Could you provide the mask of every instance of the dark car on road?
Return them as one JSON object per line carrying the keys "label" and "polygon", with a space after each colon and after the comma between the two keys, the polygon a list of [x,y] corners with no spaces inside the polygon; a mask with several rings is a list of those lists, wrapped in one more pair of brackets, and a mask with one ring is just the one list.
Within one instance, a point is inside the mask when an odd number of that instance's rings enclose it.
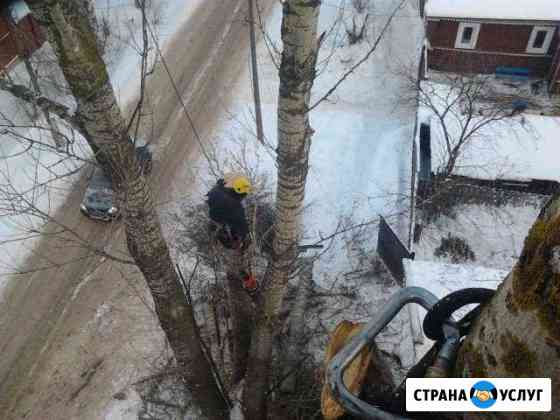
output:
{"label": "dark car on road", "polygon": [[[116,203],[116,199],[112,184],[111,178],[105,174],[102,168],[96,167],[93,171],[89,180],[80,209],[83,214],[93,219],[107,221],[114,220],[120,216],[119,206]],[[143,174],[149,174],[152,169],[152,154],[148,145],[136,147],[136,153]]]}
{"label": "dark car on road", "polygon": [[98,167],[94,170],[89,180],[80,209],[83,214],[93,219],[108,221],[118,217],[119,210],[114,201],[115,195],[112,187],[112,183],[110,178],[106,176],[102,168]]}

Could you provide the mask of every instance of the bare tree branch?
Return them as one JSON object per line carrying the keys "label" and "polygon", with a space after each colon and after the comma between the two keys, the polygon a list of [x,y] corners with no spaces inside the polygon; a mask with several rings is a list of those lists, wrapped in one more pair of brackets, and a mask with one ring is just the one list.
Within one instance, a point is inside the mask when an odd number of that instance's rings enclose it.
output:
{"label": "bare tree branch", "polygon": [[82,128],[80,123],[80,119],[76,113],[74,113],[66,106],[41,95],[38,95],[30,89],[23,85],[13,83],[6,79],[7,78],[0,77],[0,89],[7,91],[17,98],[33,104],[37,106],[45,111],[50,112],[56,115],[60,118],[65,121],[78,131],[81,132]]}
{"label": "bare tree branch", "polygon": [[398,12],[403,6],[407,0],[401,0],[399,4],[393,11],[389,17],[383,28],[377,37],[373,45],[368,52],[339,79],[325,94],[312,105],[308,108],[308,112],[309,112],[316,108],[319,104],[328,99],[341,84],[359,67],[365,62],[366,62],[373,53],[377,48],[391,24],[393,19]]}

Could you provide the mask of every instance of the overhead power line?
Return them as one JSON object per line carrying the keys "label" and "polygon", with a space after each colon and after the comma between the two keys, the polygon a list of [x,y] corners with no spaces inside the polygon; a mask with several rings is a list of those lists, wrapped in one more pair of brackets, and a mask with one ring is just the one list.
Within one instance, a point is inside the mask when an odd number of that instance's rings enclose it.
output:
{"label": "overhead power line", "polygon": [[211,167],[209,168],[213,171],[212,166],[213,162],[205,147],[203,143],[200,135],[189,112],[180,92],[176,83],[172,75],[165,59],[151,25],[149,21],[147,26],[157,51],[171,84],[184,112],[191,127],[196,140],[204,156],[208,162]]}

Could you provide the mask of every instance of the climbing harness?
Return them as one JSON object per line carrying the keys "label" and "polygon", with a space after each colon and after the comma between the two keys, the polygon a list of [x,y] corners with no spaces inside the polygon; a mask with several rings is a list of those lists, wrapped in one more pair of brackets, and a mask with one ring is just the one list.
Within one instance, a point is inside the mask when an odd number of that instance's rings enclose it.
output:
{"label": "climbing harness", "polygon": [[[373,345],[376,337],[402,309],[406,305],[410,303],[419,304],[428,311],[422,326],[427,337],[436,341],[433,348],[408,372],[407,377],[447,377],[448,372],[454,365],[461,338],[467,335],[473,322],[480,313],[480,305],[487,302],[495,292],[489,289],[465,289],[452,293],[440,300],[428,290],[417,287],[408,287],[400,290],[391,297],[384,310],[374,317],[359,334],[354,337],[336,354],[327,367],[326,380],[333,396],[347,412],[360,418],[384,420],[410,420],[402,415],[405,411],[405,380],[393,394],[394,405],[389,408],[391,412],[383,408],[367,403],[351,393],[344,384],[343,377],[345,370],[362,349]],[[457,310],[469,304],[480,304],[457,323],[451,315]]]}

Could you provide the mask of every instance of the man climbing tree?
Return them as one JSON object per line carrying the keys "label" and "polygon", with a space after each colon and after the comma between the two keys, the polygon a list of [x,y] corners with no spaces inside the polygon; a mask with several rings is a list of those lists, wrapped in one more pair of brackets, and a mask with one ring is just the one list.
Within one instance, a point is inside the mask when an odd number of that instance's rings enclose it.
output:
{"label": "man climbing tree", "polygon": [[[245,197],[250,193],[252,188],[249,180],[244,174],[231,173],[224,175],[224,179],[219,179],[216,184],[207,195],[208,196],[209,216],[211,220],[210,229],[212,235],[227,249],[237,252],[242,259],[246,259],[244,254],[248,247],[250,242],[250,238],[249,229],[246,217],[245,209],[242,202]],[[239,274],[243,283],[243,287],[250,292],[254,292],[257,288],[257,284],[254,276],[250,269],[250,265],[247,261],[242,267]]]}

